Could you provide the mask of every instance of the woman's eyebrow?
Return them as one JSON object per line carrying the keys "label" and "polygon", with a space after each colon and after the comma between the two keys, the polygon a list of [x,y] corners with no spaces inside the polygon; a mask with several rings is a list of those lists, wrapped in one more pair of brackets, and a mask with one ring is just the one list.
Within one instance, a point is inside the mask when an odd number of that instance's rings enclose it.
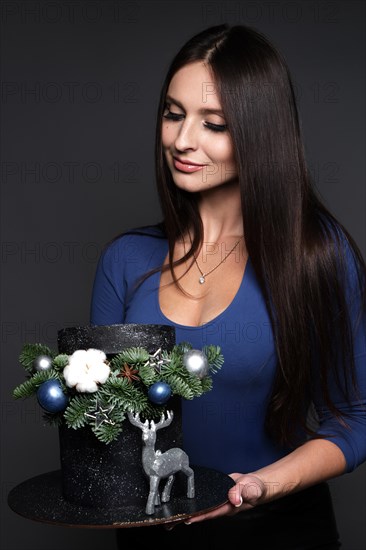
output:
{"label": "woman's eyebrow", "polygon": [[[216,114],[224,118],[223,110],[219,109],[202,108],[197,111],[201,114]],[[174,103],[182,109],[184,110],[182,103],[175,99],[171,96],[167,94],[165,98],[173,103]]]}

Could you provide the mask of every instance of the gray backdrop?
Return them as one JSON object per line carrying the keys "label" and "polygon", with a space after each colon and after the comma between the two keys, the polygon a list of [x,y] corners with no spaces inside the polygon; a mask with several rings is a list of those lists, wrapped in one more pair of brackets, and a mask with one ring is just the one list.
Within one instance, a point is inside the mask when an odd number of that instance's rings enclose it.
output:
{"label": "gray backdrop", "polygon": [[[285,55],[295,81],[308,161],[326,204],[348,228],[365,254],[365,181],[364,160],[365,34],[363,1],[263,1],[230,2],[136,1],[28,1],[1,1],[1,162],[2,222],[1,417],[2,423],[1,516],[1,547],[6,550],[79,550],[81,543],[89,549],[115,549],[112,530],[71,529],[37,523],[14,514],[7,506],[6,497],[11,488],[27,478],[59,468],[57,430],[43,426],[40,409],[33,399],[14,403],[10,394],[14,386],[23,381],[24,374],[17,360],[23,342],[41,341],[55,347],[58,328],[88,323],[90,295],[97,260],[104,243],[126,228],[160,220],[153,171],[153,153],[155,114],[161,84],[171,57],[190,36],[208,26],[225,22],[249,24],[267,34]],[[350,474],[331,482],[338,522],[345,550],[365,549],[365,465]]]}

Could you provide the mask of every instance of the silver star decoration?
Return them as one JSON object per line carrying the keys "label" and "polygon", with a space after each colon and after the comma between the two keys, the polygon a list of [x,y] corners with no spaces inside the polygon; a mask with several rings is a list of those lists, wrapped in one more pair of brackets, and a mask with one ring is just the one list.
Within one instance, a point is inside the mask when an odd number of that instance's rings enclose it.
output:
{"label": "silver star decoration", "polygon": [[103,408],[101,404],[97,399],[96,401],[95,410],[90,413],[84,413],[86,417],[91,418],[95,420],[95,426],[96,428],[100,427],[104,423],[112,425],[116,423],[110,419],[108,415],[114,408],[115,405],[111,405]]}
{"label": "silver star decoration", "polygon": [[162,357],[162,351],[160,347],[154,354],[149,354],[149,358],[144,365],[145,366],[149,366],[153,368],[159,373],[160,373],[161,369],[162,366],[171,362],[171,360],[167,358]]}

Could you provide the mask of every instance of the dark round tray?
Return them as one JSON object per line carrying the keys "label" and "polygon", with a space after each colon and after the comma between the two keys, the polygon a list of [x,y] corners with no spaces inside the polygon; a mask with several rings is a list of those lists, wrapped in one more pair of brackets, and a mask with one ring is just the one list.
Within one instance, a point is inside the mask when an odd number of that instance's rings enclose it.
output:
{"label": "dark round tray", "polygon": [[176,496],[169,501],[156,508],[154,515],[147,515],[144,509],[138,505],[112,509],[97,509],[80,506],[70,503],[63,498],[61,480],[61,470],[54,471],[34,477],[21,483],[11,490],[8,496],[8,503],[11,509],[18,514],[31,520],[63,526],[86,528],[120,528],[149,526],[178,521],[184,521],[189,518],[206,513],[226,503],[228,490],[236,483],[229,476],[218,471],[193,465],[195,476],[195,499],[190,499],[184,496]]}

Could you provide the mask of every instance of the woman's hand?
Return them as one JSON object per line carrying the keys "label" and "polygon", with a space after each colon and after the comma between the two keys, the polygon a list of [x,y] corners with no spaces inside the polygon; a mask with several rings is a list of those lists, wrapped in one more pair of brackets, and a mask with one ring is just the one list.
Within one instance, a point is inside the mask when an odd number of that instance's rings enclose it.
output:
{"label": "woman's hand", "polygon": [[235,481],[235,485],[228,491],[228,502],[211,512],[197,516],[184,523],[189,524],[205,520],[216,518],[227,515],[233,515],[239,512],[250,509],[264,501],[267,493],[266,486],[260,478],[253,474],[246,474],[234,473],[229,476]]}
{"label": "woman's hand", "polygon": [[[344,454],[336,444],[326,440],[316,439],[310,440],[279,460],[252,473],[246,474],[234,473],[229,476],[235,481],[235,485],[228,491],[228,502],[209,513],[196,516],[185,521],[186,524],[194,523],[223,516],[230,516],[249,509],[261,504],[280,498],[286,495],[340,475],[345,472],[346,464]],[[171,529],[175,524],[170,524]]]}

